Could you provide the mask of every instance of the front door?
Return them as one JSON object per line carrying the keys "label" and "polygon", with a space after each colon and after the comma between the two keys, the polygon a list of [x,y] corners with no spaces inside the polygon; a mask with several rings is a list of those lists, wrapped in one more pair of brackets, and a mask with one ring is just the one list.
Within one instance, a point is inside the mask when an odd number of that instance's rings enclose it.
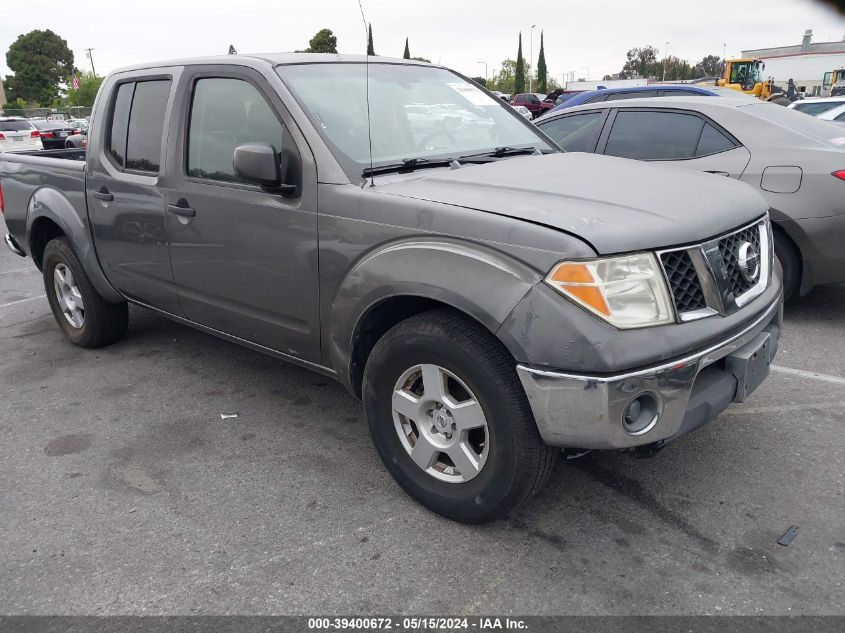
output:
{"label": "front door", "polygon": [[[231,67],[199,67],[183,77],[177,100],[181,109],[178,139],[174,141],[165,202],[174,280],[185,316],[195,322],[257,344],[310,362],[319,362],[319,338],[316,189],[316,171],[311,154],[274,90],[259,72]],[[295,156],[302,167],[301,186],[295,197],[287,197],[241,180],[233,171],[233,152],[240,145],[257,142],[271,143],[278,155]]]}
{"label": "front door", "polygon": [[168,69],[166,76],[155,70],[133,76],[131,80],[107,84],[103,98],[106,110],[98,119],[106,122],[97,128],[87,171],[87,192],[89,215],[99,259],[110,282],[127,297],[171,313],[179,314],[179,305],[173,286],[165,223],[164,191],[162,181],[165,170],[163,135],[169,115],[168,104],[177,69]]}

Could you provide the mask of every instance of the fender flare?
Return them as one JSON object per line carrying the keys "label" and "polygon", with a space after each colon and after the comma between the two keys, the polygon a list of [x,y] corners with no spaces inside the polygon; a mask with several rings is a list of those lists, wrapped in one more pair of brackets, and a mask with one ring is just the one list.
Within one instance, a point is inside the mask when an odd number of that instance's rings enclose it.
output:
{"label": "fender flare", "polygon": [[453,307],[478,321],[494,335],[516,305],[542,278],[541,273],[500,251],[479,244],[456,239],[442,238],[421,239],[416,238],[387,244],[362,256],[339,284],[328,309],[329,323],[328,350],[330,363],[347,386],[351,383],[351,355],[361,324],[372,309],[386,300],[400,296],[431,299]]}
{"label": "fender flare", "polygon": [[[91,233],[89,229],[87,216],[80,217],[77,208],[87,208],[85,191],[67,194],[47,185],[36,190],[30,198],[27,208],[26,231],[29,251],[32,255],[32,229],[38,220],[46,219],[56,224],[69,240],[85,271],[98,293],[106,300],[112,302],[120,302],[126,299],[108,282],[98,260]],[[74,197],[73,202],[68,196]]]}

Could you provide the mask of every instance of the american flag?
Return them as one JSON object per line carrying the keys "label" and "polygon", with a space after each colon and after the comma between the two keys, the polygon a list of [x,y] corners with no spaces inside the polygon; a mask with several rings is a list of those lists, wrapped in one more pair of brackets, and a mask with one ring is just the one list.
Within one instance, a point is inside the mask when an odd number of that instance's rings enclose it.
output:
{"label": "american flag", "polygon": [[72,78],[72,86],[75,92],[79,90],[79,82],[78,77],[74,74]]}

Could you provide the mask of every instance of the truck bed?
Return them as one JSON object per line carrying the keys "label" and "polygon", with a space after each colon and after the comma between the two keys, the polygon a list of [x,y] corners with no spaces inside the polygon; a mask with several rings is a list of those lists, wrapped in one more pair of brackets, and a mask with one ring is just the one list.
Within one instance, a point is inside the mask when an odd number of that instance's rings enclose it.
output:
{"label": "truck bed", "polygon": [[27,238],[28,215],[35,209],[46,211],[61,226],[87,226],[87,211],[85,183],[86,149],[60,149],[43,151],[6,152],[0,153],[0,179],[5,207],[4,219],[10,234],[23,251],[29,254],[29,242]]}

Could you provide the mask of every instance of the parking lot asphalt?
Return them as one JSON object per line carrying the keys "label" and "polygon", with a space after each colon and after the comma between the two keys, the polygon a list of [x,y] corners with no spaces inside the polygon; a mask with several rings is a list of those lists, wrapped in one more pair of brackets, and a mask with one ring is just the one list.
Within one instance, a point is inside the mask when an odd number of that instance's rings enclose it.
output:
{"label": "parking lot asphalt", "polygon": [[[703,614],[845,614],[845,501],[843,487],[845,459],[845,286],[821,288],[788,309],[776,370],[748,402],[733,406],[716,421],[645,460],[618,453],[597,453],[559,464],[546,489],[507,520],[481,526],[461,526],[430,513],[407,497],[385,472],[371,444],[358,403],[330,380],[132,307],[129,335],[115,346],[90,352],[64,341],[49,311],[40,275],[32,263],[3,249],[0,258],[0,607],[5,614]],[[776,540],[795,523],[799,534],[787,548]]]}

